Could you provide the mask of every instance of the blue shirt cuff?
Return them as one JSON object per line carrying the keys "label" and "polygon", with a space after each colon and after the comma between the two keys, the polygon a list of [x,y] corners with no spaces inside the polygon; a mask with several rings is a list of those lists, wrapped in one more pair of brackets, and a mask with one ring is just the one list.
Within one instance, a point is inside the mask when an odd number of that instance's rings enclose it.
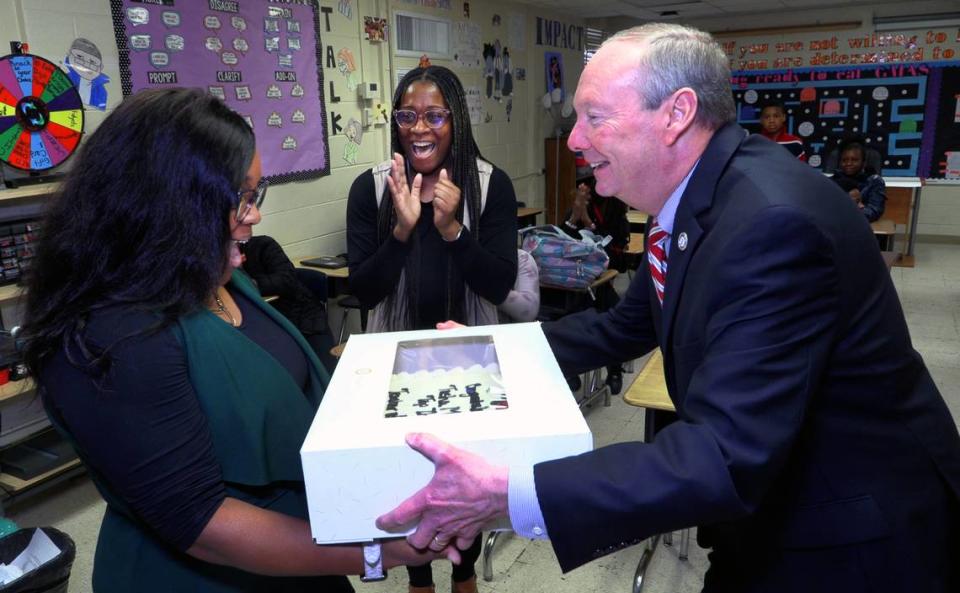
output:
{"label": "blue shirt cuff", "polygon": [[537,496],[532,466],[513,466],[509,467],[508,492],[508,501],[510,520],[514,531],[519,535],[535,539],[547,539],[548,537],[544,520]]}

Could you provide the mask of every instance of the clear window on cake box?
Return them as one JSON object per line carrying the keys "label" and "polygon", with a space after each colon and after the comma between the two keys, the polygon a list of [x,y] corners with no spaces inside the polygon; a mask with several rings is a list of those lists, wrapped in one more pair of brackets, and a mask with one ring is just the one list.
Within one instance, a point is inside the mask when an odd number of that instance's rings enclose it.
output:
{"label": "clear window on cake box", "polygon": [[384,416],[388,418],[481,412],[492,412],[509,408],[496,349],[492,336],[466,336],[403,341],[398,343],[388,391]]}

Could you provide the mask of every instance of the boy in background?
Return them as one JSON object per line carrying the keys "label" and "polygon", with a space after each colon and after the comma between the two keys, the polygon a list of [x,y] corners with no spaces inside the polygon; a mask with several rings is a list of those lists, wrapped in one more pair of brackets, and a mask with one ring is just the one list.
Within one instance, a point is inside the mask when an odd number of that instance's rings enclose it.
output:
{"label": "boy in background", "polygon": [[773,101],[764,105],[760,113],[761,134],[770,140],[779,144],[784,147],[800,160],[806,162],[807,157],[802,140],[798,137],[788,133],[785,128],[786,118],[786,111],[783,102]]}

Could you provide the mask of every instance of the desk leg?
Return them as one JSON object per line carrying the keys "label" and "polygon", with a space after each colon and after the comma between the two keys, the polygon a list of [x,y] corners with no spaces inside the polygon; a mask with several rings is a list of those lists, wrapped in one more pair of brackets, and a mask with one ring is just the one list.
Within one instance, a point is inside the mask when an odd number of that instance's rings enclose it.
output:
{"label": "desk leg", "polygon": [[914,200],[912,209],[908,242],[905,256],[912,262],[913,256],[913,251],[920,204],[921,193],[922,187],[917,187],[914,194]]}
{"label": "desk leg", "polygon": [[655,535],[647,540],[647,543],[642,552],[634,577],[632,591],[634,593],[641,593],[644,584],[645,574],[648,568],[660,539],[660,535]]}

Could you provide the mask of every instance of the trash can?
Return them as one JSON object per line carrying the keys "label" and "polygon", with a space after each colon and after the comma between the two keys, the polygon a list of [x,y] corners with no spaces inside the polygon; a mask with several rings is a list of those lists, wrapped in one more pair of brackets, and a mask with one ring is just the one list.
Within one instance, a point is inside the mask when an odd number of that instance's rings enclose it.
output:
{"label": "trash can", "polygon": [[[36,568],[24,574],[19,578],[5,585],[0,585],[0,593],[67,593],[69,578],[76,551],[74,542],[70,536],[52,527],[42,527],[43,531],[61,551],[58,555]],[[24,528],[0,539],[0,562],[10,564],[29,544],[36,530],[42,528]]]}

